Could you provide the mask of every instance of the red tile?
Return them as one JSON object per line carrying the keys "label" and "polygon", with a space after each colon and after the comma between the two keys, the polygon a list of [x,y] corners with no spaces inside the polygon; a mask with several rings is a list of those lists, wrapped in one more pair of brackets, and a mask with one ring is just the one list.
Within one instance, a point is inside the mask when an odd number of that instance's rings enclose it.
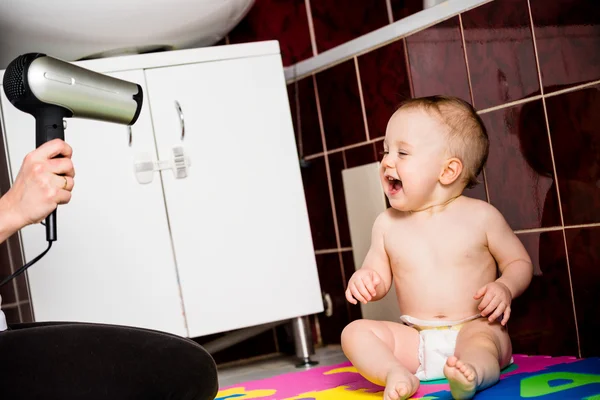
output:
{"label": "red tile", "polygon": [[228,35],[231,44],[259,41],[278,40],[280,45],[284,65],[288,66],[313,56],[308,23],[308,19],[304,0],[256,0],[247,15]]}
{"label": "red tile", "polygon": [[536,41],[544,91],[549,92],[562,88],[600,79],[600,23],[600,8],[597,2],[592,0],[530,0],[532,16],[535,28]]}
{"label": "red tile", "polygon": [[[9,276],[12,272],[11,270],[9,245],[8,241],[3,241],[5,242],[0,243],[0,280],[2,280]],[[0,288],[0,295],[2,299],[2,304],[16,303],[16,296],[13,282],[9,282]]]}
{"label": "red tile", "polygon": [[565,225],[583,224],[600,222],[600,84],[586,89],[547,98],[546,103],[560,193],[563,214]]}
{"label": "red tile", "polygon": [[410,84],[406,67],[406,59],[403,39],[390,44],[359,57],[358,61],[370,139],[385,136],[387,124],[400,102],[410,98]]}
{"label": "red tile", "polygon": [[19,305],[20,311],[21,309],[22,318],[21,322],[26,323],[30,322],[34,322],[31,306],[29,303],[27,303]]}
{"label": "red tile", "polygon": [[15,307],[2,307],[2,310],[5,315],[7,324],[9,325],[14,324],[21,323],[18,310],[18,307],[14,306]]}
{"label": "red tile", "polygon": [[515,230],[555,226],[561,225],[560,216],[554,179],[552,161],[542,102],[540,100],[483,114],[482,118],[487,129],[490,141],[490,151],[486,169],[486,175],[490,201],[504,216],[511,227]]}
{"label": "red tile", "polygon": [[366,138],[362,110],[354,60],[350,60],[316,74],[319,99],[326,141],[327,149],[331,150],[341,147],[364,142]]}
{"label": "red tile", "polygon": [[345,150],[344,151],[346,163],[346,168],[351,168],[371,163],[378,161],[378,156],[377,158],[374,146],[372,143],[369,143],[364,145]]}
{"label": "red tile", "polygon": [[462,17],[470,76],[474,100],[474,106],[478,109],[483,109],[525,98],[534,94],[539,94],[539,84],[527,0],[497,0],[478,7],[463,14]]}
{"label": "red tile", "polygon": [[345,326],[350,322],[348,314],[345,296],[345,283],[342,277],[342,272],[339,257],[339,253],[329,253],[316,256],[319,277],[323,294],[328,294],[331,300],[333,312],[331,316],[328,316],[323,313],[318,314],[319,324],[324,345],[331,344],[340,344],[341,333]]}
{"label": "red tile", "polygon": [[329,186],[325,164],[324,157],[309,160],[301,169],[313,242],[314,248],[317,250],[337,248],[333,216],[329,193]]}
{"label": "red tile", "polygon": [[452,95],[471,102],[465,61],[458,17],[454,17],[408,37],[407,42],[414,96],[419,97],[434,95]]}
{"label": "red tile", "polygon": [[333,192],[335,204],[337,221],[341,247],[348,247],[352,245],[350,236],[348,219],[346,205],[344,190],[342,176],[342,170],[345,169],[344,156],[342,152],[338,152],[328,155],[331,178]]}
{"label": "red tile", "polygon": [[396,21],[416,13],[423,10],[423,0],[390,0],[394,21]]}
{"label": "red tile", "polygon": [[578,356],[577,338],[568,271],[562,230],[542,233],[531,233],[518,235],[528,252],[537,272],[527,290],[519,297],[513,300],[511,307],[511,315],[508,326],[513,346],[513,353],[536,355],[561,356]]}
{"label": "red tile", "polygon": [[389,23],[386,4],[386,0],[373,0],[369,1],[359,0],[330,0],[324,1],[321,0],[317,1],[311,1],[311,8],[318,53],[321,53],[386,25]]}
{"label": "red tile", "polygon": [[[342,259],[344,267],[345,279],[344,285],[344,289],[346,289],[348,285],[349,280],[352,276],[356,270],[352,251],[343,251],[342,254]],[[362,318],[362,313],[360,304],[355,305],[350,303],[346,301],[347,305],[348,313],[350,321],[353,321]]]}
{"label": "red tile", "polygon": [[600,285],[600,228],[567,229],[566,234],[572,281],[581,347],[582,357],[600,356],[600,343],[597,336],[600,329],[600,321],[598,317],[600,313],[600,302],[598,298],[598,289]]}
{"label": "red tile", "polygon": [[463,195],[467,197],[473,198],[485,201],[487,202],[488,201],[486,192],[485,187],[485,183],[483,179],[483,176],[480,176],[479,179],[481,183],[476,186],[473,188],[467,188],[463,191]]}

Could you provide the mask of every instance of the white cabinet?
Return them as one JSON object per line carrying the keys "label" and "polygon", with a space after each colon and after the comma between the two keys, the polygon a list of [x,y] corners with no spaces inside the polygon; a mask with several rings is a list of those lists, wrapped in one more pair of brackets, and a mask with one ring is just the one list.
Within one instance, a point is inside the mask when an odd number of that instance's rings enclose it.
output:
{"label": "white cabinet", "polygon": [[[28,271],[36,320],[69,320],[141,326],[193,337],[323,312],[322,301],[281,60],[276,42],[268,42],[87,61],[79,65],[141,84],[144,89],[144,108],[132,130],[132,141],[129,147],[127,127],[103,122],[69,119],[65,137],[75,150],[76,186],[71,204],[58,208],[58,239],[49,253]],[[14,179],[24,156],[35,147],[34,118],[15,109],[2,97],[5,137]],[[141,152],[149,152],[160,160],[169,159],[173,145],[182,146],[192,162],[186,178],[176,179],[171,170],[156,173],[150,185],[137,183],[133,169],[134,158]],[[21,230],[26,261],[46,249],[44,226],[32,226]]]}
{"label": "white cabinet", "polygon": [[[167,158],[173,143],[182,144],[189,155],[193,164],[187,179],[175,179],[170,171],[163,174],[167,206],[190,335],[197,336],[314,313],[322,307],[322,303],[296,150],[287,94],[279,55],[257,57],[154,69],[145,72],[160,158]],[[175,106],[176,100],[181,108],[185,129],[184,139],[180,140],[180,118]]]}

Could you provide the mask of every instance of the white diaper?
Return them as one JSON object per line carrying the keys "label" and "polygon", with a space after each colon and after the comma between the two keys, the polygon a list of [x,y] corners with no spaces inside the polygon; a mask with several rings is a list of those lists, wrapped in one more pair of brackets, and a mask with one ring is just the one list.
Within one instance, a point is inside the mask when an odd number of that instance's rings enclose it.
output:
{"label": "white diaper", "polygon": [[400,319],[404,324],[415,328],[419,331],[420,337],[418,355],[420,364],[415,376],[421,381],[427,381],[445,378],[443,372],[444,366],[448,357],[454,354],[457,336],[464,323],[480,317],[480,313],[462,320],[456,321],[444,321],[438,320],[432,321],[426,320],[422,320],[406,315],[401,316]]}

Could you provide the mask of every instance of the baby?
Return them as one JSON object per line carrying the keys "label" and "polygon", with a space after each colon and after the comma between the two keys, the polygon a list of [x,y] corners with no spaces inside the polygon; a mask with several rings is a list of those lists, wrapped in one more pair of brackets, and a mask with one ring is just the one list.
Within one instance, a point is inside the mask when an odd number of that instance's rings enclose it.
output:
{"label": "baby", "polygon": [[435,96],[408,100],[395,112],[388,123],[380,172],[382,184],[391,206],[376,219],[372,231],[371,246],[362,266],[350,279],[346,293],[347,300],[353,304],[377,301],[386,295],[393,283],[401,313],[400,322],[356,320],[344,329],[341,340],[344,353],[362,375],[373,383],[384,386],[384,399],[408,399],[418,390],[419,381],[448,378],[454,399],[467,399],[498,381],[501,368],[511,364],[512,348],[506,325],[511,315],[511,300],[523,293],[530,283],[533,272],[531,261],[522,244],[499,212],[486,202],[462,196],[463,189],[474,186],[487,159],[489,144],[485,127],[471,105],[457,98]]}

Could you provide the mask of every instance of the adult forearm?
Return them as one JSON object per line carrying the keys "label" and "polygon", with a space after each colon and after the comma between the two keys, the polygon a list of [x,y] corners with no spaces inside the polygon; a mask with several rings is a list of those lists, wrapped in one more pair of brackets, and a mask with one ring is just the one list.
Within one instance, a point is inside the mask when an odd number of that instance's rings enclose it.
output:
{"label": "adult forearm", "polygon": [[521,295],[530,284],[533,274],[533,268],[532,263],[527,260],[516,260],[505,266],[500,277],[496,281],[503,284],[510,290],[513,299]]}
{"label": "adult forearm", "polygon": [[10,203],[5,196],[0,199],[0,243],[2,243],[20,229],[22,228],[22,224],[18,223],[19,219]]}

